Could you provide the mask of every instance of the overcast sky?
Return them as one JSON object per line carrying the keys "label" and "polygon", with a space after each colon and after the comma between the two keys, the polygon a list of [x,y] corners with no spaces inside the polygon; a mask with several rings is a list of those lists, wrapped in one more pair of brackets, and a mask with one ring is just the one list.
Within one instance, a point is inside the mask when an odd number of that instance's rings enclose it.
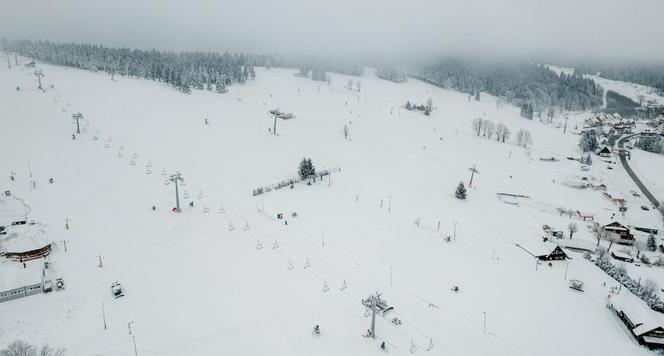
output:
{"label": "overcast sky", "polygon": [[373,56],[403,58],[404,54],[419,58],[428,55],[465,54],[534,56],[548,55],[574,59],[587,58],[610,60],[664,60],[664,0],[326,0],[0,0],[0,37],[42,39],[71,42],[92,42],[106,45],[175,50],[207,50],[277,54],[303,53],[316,55]]}

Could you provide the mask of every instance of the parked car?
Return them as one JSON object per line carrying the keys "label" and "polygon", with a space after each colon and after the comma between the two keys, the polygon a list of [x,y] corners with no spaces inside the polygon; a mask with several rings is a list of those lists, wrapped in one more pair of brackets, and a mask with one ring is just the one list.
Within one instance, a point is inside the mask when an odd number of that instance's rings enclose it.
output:
{"label": "parked car", "polygon": [[641,209],[647,211],[648,211],[651,209],[645,205],[641,205]]}

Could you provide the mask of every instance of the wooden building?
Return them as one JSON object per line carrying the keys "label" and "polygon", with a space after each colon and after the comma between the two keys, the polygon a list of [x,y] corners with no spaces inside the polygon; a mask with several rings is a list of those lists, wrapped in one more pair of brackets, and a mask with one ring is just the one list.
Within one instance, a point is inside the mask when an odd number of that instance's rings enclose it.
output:
{"label": "wooden building", "polygon": [[516,245],[534,257],[540,260],[544,261],[563,260],[568,257],[562,248],[556,244],[549,242],[547,238],[543,238],[543,241],[530,241]]}
{"label": "wooden building", "polygon": [[612,308],[638,343],[652,349],[664,349],[664,315],[650,309],[645,302],[641,300],[630,292],[624,290],[621,294],[613,297],[610,304]]}

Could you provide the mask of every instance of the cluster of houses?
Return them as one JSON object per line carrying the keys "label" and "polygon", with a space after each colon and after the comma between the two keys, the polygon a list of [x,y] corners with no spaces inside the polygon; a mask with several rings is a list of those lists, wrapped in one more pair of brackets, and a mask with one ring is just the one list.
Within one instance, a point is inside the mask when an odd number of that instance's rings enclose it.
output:
{"label": "cluster of houses", "polygon": [[657,117],[648,124],[650,128],[643,132],[642,134],[649,135],[654,135],[658,134],[662,136],[664,136],[664,112],[659,114],[658,113]]}
{"label": "cluster of houses", "polygon": [[616,114],[603,114],[589,118],[584,121],[584,129],[595,128],[606,128],[607,131],[612,130],[617,134],[626,134],[631,133],[631,130],[635,128],[636,124],[635,120],[622,118],[619,114],[615,113]]}

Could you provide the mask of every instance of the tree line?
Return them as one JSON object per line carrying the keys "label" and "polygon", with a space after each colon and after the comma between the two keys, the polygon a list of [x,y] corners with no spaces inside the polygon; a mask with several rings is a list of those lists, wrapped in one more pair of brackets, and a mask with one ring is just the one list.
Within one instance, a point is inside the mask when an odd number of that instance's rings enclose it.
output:
{"label": "tree line", "polygon": [[513,62],[493,62],[450,57],[439,60],[435,63],[421,66],[414,71],[413,75],[417,78],[435,85],[473,95],[483,91],[498,97],[503,100],[523,108],[527,106],[522,116],[532,118],[534,111],[539,116],[549,108],[571,111],[593,110],[602,106],[602,88],[596,84],[593,80],[585,78],[578,72],[569,75],[564,73],[559,75],[546,67],[535,63],[517,61]]}
{"label": "tree line", "polygon": [[243,83],[256,77],[254,65],[265,65],[270,57],[244,54],[235,54],[211,52],[169,52],[123,48],[111,48],[99,45],[67,43],[56,43],[48,41],[15,40],[10,42],[5,39],[2,42],[3,49],[49,63],[94,71],[102,71],[112,76],[119,75],[153,80],[166,83],[185,93],[189,93],[193,89],[215,91],[222,93],[227,92],[227,86],[237,83]]}

